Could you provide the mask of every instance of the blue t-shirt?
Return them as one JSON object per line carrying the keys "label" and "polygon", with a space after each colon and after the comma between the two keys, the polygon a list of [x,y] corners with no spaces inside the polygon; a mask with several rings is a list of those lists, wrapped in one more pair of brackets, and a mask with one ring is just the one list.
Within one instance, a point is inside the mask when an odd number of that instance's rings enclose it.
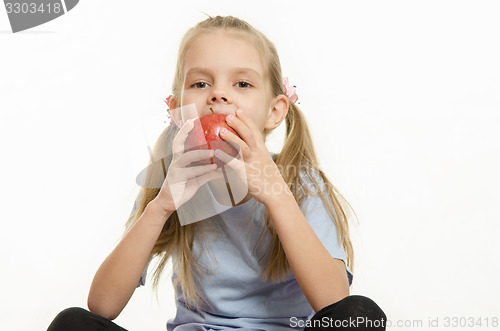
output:
{"label": "blue t-shirt", "polygon": [[[268,258],[258,261],[265,253],[271,239],[270,234],[266,229],[258,246],[253,249],[265,224],[265,206],[252,198],[250,200],[201,222],[210,222],[211,228],[203,238],[206,243],[203,250],[197,233],[193,245],[193,255],[199,258],[199,264],[209,269],[204,271],[204,278],[193,269],[196,290],[205,303],[201,310],[192,311],[187,308],[180,287],[175,288],[177,312],[175,317],[167,321],[167,331],[228,330],[236,328],[240,330],[271,330],[276,331],[301,329],[291,327],[291,317],[295,317],[295,321],[306,321],[314,315],[314,311],[308,302],[291,271],[283,282],[275,283],[261,280],[260,272]],[[337,238],[337,232],[335,224],[319,195],[315,194],[305,198],[300,207],[311,227],[332,257],[345,261],[344,251]],[[148,263],[137,287],[145,284]],[[172,282],[177,276],[176,262],[174,256]],[[351,286],[353,276],[346,264],[346,272]],[[319,180],[322,191],[325,185]]]}

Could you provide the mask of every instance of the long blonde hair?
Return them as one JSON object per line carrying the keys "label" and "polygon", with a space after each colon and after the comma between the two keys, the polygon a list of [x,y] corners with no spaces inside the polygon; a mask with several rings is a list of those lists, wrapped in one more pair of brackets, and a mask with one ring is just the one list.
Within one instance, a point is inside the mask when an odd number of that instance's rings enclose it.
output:
{"label": "long blonde hair", "polygon": [[[298,106],[290,102],[288,112],[285,119],[286,131],[284,144],[280,153],[273,158],[277,166],[299,205],[309,195],[314,193],[303,181],[296,169],[304,172],[306,179],[312,183],[334,220],[337,229],[338,241],[342,244],[346,257],[346,263],[353,272],[354,261],[353,250],[350,238],[347,212],[353,209],[326,176],[319,166],[306,120]],[[154,272],[153,287],[157,292],[160,276],[171,256],[175,260],[178,271],[177,277],[174,281],[174,288],[179,284],[185,298],[188,297],[198,308],[201,304],[202,298],[198,295],[193,278],[193,271],[201,272],[201,266],[195,258],[192,250],[195,233],[203,233],[205,221],[193,223],[181,226],[177,212],[173,212],[166,222],[152,250],[150,258],[161,257]],[[183,78],[184,57],[187,47],[192,39],[201,33],[224,29],[240,32],[248,36],[261,55],[273,95],[277,96],[283,94],[281,65],[275,46],[265,35],[243,20],[230,16],[210,17],[188,30],[181,41],[178,53],[178,59],[172,89],[175,99],[180,100]],[[262,273],[262,279],[275,282],[283,281],[291,269],[277,234],[266,209],[265,216],[265,225],[257,241],[256,247],[266,229],[271,234],[271,242],[262,258],[268,257],[268,261]],[[155,143],[152,153],[155,160],[164,159],[164,168],[170,166],[172,151],[172,142],[179,129],[172,123],[160,135]],[[135,211],[128,220],[123,237],[142,214],[148,203],[156,197],[161,189],[142,187],[141,198]],[[150,172],[147,176],[151,177],[155,167],[150,167]],[[319,178],[324,183],[318,183],[315,178]]]}

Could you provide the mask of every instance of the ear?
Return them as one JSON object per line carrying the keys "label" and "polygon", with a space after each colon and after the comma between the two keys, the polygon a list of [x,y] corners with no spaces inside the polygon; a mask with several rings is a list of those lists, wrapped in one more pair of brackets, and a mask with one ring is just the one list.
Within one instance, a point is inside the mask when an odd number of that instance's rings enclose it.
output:
{"label": "ear", "polygon": [[272,130],[279,126],[280,124],[285,118],[287,114],[289,106],[289,99],[283,94],[281,94],[272,99],[270,106],[270,109],[265,126],[265,130]]}
{"label": "ear", "polygon": [[182,121],[180,109],[181,108],[177,108],[177,103],[178,105],[177,99],[173,96],[172,96],[169,101],[169,104],[168,104],[170,116],[173,118],[175,124],[179,129],[182,125]]}

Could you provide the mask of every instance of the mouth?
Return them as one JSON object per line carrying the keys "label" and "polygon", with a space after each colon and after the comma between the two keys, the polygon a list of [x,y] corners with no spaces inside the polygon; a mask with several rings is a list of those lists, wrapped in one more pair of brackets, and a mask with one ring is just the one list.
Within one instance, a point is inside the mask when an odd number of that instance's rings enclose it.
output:
{"label": "mouth", "polygon": [[219,114],[217,113],[224,114],[233,114],[236,112],[234,111],[230,111],[227,109],[228,110],[213,107],[209,107],[209,112],[212,114]]}

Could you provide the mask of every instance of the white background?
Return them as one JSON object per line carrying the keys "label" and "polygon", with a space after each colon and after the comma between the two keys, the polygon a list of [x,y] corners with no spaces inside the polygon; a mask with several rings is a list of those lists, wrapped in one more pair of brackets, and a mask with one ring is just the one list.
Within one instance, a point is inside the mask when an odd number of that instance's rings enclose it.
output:
{"label": "white background", "polygon": [[[392,322],[422,320],[424,330],[429,320],[439,318],[439,329],[461,329],[444,327],[445,316],[482,317],[484,330],[486,318],[499,317],[498,304],[500,192],[500,63],[500,6],[497,1],[363,1],[348,2],[274,1],[235,2],[231,1],[84,1],[60,18],[24,32],[12,34],[5,10],[0,6],[0,86],[1,216],[0,330],[44,330],[59,311],[72,306],[86,307],[87,293],[96,270],[117,243],[138,191],[134,178],[147,161],[147,149],[166,120],[165,97],[170,94],[179,41],[186,30],[209,15],[232,15],[246,20],[267,35],[277,46],[284,74],[296,85],[301,108],[306,115],[324,169],[355,210],[360,224],[351,228],[356,260],[351,294],[364,294],[377,302]],[[165,274],[157,304],[148,276],[147,286],[138,289],[115,322],[129,330],[164,330],[166,321],[175,315],[174,300],[169,275]],[[269,143],[270,150],[279,151],[284,123]]]}

